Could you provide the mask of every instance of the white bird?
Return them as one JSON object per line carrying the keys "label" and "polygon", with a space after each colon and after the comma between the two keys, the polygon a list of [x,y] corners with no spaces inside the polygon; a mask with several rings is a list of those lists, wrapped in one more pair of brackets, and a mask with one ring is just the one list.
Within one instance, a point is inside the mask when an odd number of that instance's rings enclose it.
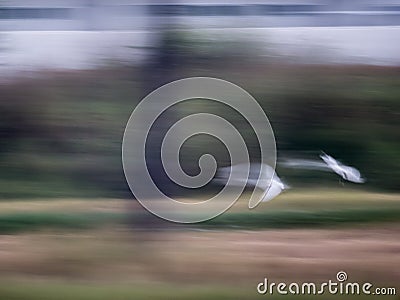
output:
{"label": "white bird", "polygon": [[361,175],[359,171],[356,168],[345,165],[335,159],[331,156],[324,153],[320,155],[321,161],[312,160],[306,159],[288,159],[281,162],[283,166],[291,168],[305,169],[316,170],[329,171],[333,171],[344,179],[351,182],[358,183],[364,183],[365,179]]}
{"label": "white bird", "polygon": [[[215,181],[227,185],[231,172],[233,177],[230,180],[230,185],[239,187],[243,186],[259,188],[264,191],[261,202],[266,202],[271,200],[279,195],[283,191],[289,188],[278,176],[273,168],[266,164],[257,164],[254,163],[250,164],[240,164],[229,167],[218,168],[217,177]],[[247,178],[247,167],[250,170]]]}
{"label": "white bird", "polygon": [[320,155],[320,157],[327,165],[333,171],[344,179],[351,182],[358,183],[363,183],[366,181],[365,180],[357,169],[353,167],[347,166],[334,159],[334,158],[324,153]]}

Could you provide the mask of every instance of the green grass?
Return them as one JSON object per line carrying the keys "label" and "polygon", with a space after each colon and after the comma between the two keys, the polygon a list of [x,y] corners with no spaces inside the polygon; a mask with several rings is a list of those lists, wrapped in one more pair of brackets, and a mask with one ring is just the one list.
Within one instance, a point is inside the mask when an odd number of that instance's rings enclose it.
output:
{"label": "green grass", "polygon": [[75,213],[45,212],[28,212],[26,213],[13,213],[0,215],[0,234],[9,233],[13,233],[23,231],[30,231],[42,229],[88,229],[112,223],[113,224],[124,223],[126,215],[118,213]]}
{"label": "green grass", "polygon": [[[121,300],[146,299],[150,300],[163,299],[191,299],[196,300],[217,299],[221,300],[226,299],[288,299],[294,295],[259,295],[254,286],[243,287],[243,288],[227,286],[218,287],[214,286],[171,286],[156,284],[147,284],[139,286],[118,285],[108,286],[104,286],[88,284],[80,284],[45,282],[33,283],[12,283],[0,285],[0,295],[1,299],[14,300],[85,300]],[[360,296],[328,295],[306,296],[296,295],[295,298],[299,300],[312,299],[371,299],[371,296]],[[385,296],[385,299],[395,299],[397,296]]]}
{"label": "green grass", "polygon": [[[242,199],[234,207],[218,217],[203,223],[196,224],[195,226],[205,228],[234,229],[241,228],[297,228],[339,226],[351,226],[358,224],[389,222],[400,222],[400,197],[396,194],[373,193],[364,191],[341,189],[334,190],[299,190],[282,194],[271,202],[263,203],[254,210],[247,209],[247,202]],[[128,202],[114,199],[108,200],[78,201],[71,200],[35,201],[15,201],[1,202],[0,211],[0,234],[45,229],[82,229],[98,227],[108,224],[120,224],[135,219],[136,213],[128,210]]]}
{"label": "green grass", "polygon": [[230,228],[234,229],[243,228],[294,228],[319,227],[339,225],[347,225],[361,223],[392,222],[396,222],[400,221],[400,208],[393,209],[391,208],[381,208],[377,208],[333,210],[323,211],[275,211],[259,213],[255,212],[245,213],[229,213],[213,219],[204,223],[205,226],[210,226]]}
{"label": "green grass", "polygon": [[[257,212],[253,211],[242,213],[227,213],[206,222],[197,224],[198,227],[204,227],[225,229],[276,228],[296,228],[319,227],[346,225],[364,223],[391,222],[400,222],[400,208],[369,208],[367,209],[352,209],[321,211],[283,211]],[[48,212],[44,213],[36,212],[31,213],[17,213],[0,215],[0,233],[11,233],[44,229],[88,229],[97,227],[108,224],[118,224],[125,223],[128,218],[128,214],[120,213],[66,213]]]}
{"label": "green grass", "polygon": [[261,203],[256,209],[252,210],[245,209],[247,202],[242,200],[239,209],[232,209],[214,219],[208,221],[203,225],[210,226],[233,228],[241,227],[246,228],[281,228],[316,227],[346,225],[351,225],[361,223],[392,222],[396,222],[400,221],[400,198],[397,194],[379,193],[347,189],[311,189],[290,191],[281,195],[272,201],[267,203]]}

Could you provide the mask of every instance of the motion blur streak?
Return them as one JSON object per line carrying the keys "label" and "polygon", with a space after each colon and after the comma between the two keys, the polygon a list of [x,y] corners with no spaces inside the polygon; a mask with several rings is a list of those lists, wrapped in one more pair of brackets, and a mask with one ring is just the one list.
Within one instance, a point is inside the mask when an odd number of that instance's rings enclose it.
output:
{"label": "motion blur streak", "polygon": [[[400,0],[281,0],[155,1],[115,0],[2,0],[0,7],[0,299],[225,299],[257,299],[256,284],[263,278],[272,278],[278,282],[321,282],[344,269],[355,282],[371,282],[380,287],[399,287],[399,272],[394,263],[399,261],[400,193]],[[145,96],[164,84],[187,77],[211,77],[226,80],[243,88],[258,101],[270,121],[276,141],[277,157],[276,178],[292,187],[284,192],[278,184],[272,194],[265,193],[266,199],[275,198],[249,211],[248,200],[254,189],[251,178],[241,178],[247,187],[235,205],[227,212],[213,219],[194,225],[173,224],[148,214],[133,198],[124,177],[121,159],[121,145],[125,127],[132,111]],[[222,189],[217,176],[201,188],[180,187],[170,180],[161,163],[163,138],[174,124],[192,114],[214,114],[232,124],[244,139],[252,165],[261,165],[260,146],[250,124],[235,110],[221,103],[196,98],[170,107],[155,122],[146,141],[146,161],[153,181],[166,195],[186,203],[200,202],[217,195]],[[211,136],[198,133],[183,142],[177,159],[188,176],[201,174],[199,158],[207,153],[215,158],[217,171],[233,165],[225,145]],[[352,166],[352,175],[367,180],[362,184],[348,181],[339,173],[319,171],[321,149],[345,167]],[[195,129],[202,132],[201,123]],[[148,199],[160,203],[161,199]]]}

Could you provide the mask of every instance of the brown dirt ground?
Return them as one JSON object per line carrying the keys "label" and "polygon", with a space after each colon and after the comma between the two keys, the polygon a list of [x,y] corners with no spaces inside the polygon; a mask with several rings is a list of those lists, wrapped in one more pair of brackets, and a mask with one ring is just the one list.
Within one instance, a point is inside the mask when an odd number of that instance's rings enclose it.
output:
{"label": "brown dirt ground", "polygon": [[244,231],[206,231],[200,230],[170,231],[136,234],[129,229],[122,227],[70,232],[42,232],[0,236],[0,278],[29,277],[106,281],[110,282],[155,281],[200,282],[238,284],[255,284],[265,277],[275,281],[325,281],[336,278],[336,273],[341,270],[346,271],[350,281],[366,281],[385,284],[398,284],[400,276],[400,241],[399,236],[400,224],[383,224],[349,229],[304,229]]}

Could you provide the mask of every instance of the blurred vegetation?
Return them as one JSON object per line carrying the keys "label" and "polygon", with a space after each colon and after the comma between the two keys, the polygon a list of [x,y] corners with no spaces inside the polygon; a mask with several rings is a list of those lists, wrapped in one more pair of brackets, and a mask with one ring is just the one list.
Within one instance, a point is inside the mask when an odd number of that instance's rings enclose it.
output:
{"label": "blurred vegetation", "polygon": [[[372,224],[390,222],[400,222],[400,207],[398,206],[378,208],[376,206],[364,208],[350,208],[326,210],[277,210],[258,212],[251,211],[245,212],[226,213],[214,219],[199,224],[198,226],[211,229],[215,228],[219,230],[224,229],[257,229],[280,228],[319,228],[337,226],[345,226],[361,224]],[[7,234],[21,232],[30,232],[40,230],[48,230],[63,229],[70,230],[95,228],[107,225],[129,224],[129,217],[127,213],[72,213],[52,212],[44,213],[36,212],[26,213],[0,214],[0,234]],[[181,229],[186,229],[183,225]]]}
{"label": "blurred vegetation", "polygon": [[[205,76],[221,78],[235,83],[249,91],[259,102],[268,115],[275,133],[279,158],[288,156],[293,157],[318,158],[321,149],[347,164],[357,167],[367,179],[366,187],[396,191],[400,189],[400,130],[400,67],[290,64],[257,56],[257,43],[239,41],[231,37],[218,38],[213,42],[204,37],[166,31],[161,41],[157,57],[151,57],[147,66],[111,66],[88,71],[41,72],[0,83],[0,169],[0,199],[35,197],[131,197],[123,176],[121,158],[121,143],[126,123],[135,106],[150,89],[171,80],[192,76]],[[250,127],[241,116],[228,108],[205,100],[197,100],[187,105],[178,105],[162,126],[166,126],[177,118],[200,110],[221,115],[236,125],[249,143],[251,157],[257,158],[259,148]],[[218,158],[223,157],[222,164],[229,162],[225,148],[217,141],[199,136],[184,144],[182,166],[189,174],[198,172],[197,158],[210,148]],[[282,169],[278,166],[278,173],[294,187],[319,185],[330,186],[338,184],[336,174]]]}
{"label": "blurred vegetation", "polygon": [[[241,63],[254,61],[260,58],[260,54],[267,51],[260,51],[263,47],[262,43],[258,42],[253,36],[239,36],[236,34],[231,34],[224,32],[210,34],[206,32],[200,32],[184,30],[171,30],[164,30],[161,35],[160,44],[155,49],[156,56],[161,55],[164,62],[172,60],[177,64],[182,65],[196,65],[206,69],[211,65],[217,64],[222,66],[227,63],[234,63],[235,59],[239,59]],[[174,57],[179,57],[175,61]]]}
{"label": "blurred vegetation", "polygon": [[237,228],[248,229],[277,228],[316,228],[334,226],[342,226],[354,224],[360,224],[386,222],[396,222],[400,221],[400,208],[384,208],[368,207],[370,208],[346,209],[340,209],[324,211],[304,211],[300,210],[286,211],[277,211],[245,213],[226,213],[217,218],[205,222],[204,225],[211,227],[229,229],[239,229]]}
{"label": "blurred vegetation", "polygon": [[[174,229],[190,230],[194,228],[235,230],[240,229],[303,228],[346,227],[362,224],[362,225],[395,222],[400,222],[400,206],[399,197],[395,194],[374,193],[354,190],[300,190],[286,192],[280,196],[278,200],[267,204],[262,204],[255,210],[247,210],[247,200],[242,199],[232,208],[225,213],[206,222],[187,226],[180,225]],[[2,202],[0,217],[0,234],[7,234],[21,232],[29,232],[43,230],[72,230],[97,228],[107,226],[120,226],[129,225],[134,228],[138,225],[133,222],[140,214],[140,210],[129,214],[124,208],[129,207],[125,201],[117,200],[69,201],[65,200],[53,201],[50,207],[48,201],[43,202],[22,200],[16,201]],[[159,226],[169,225],[160,222]],[[249,197],[246,193],[243,198]]]}
{"label": "blurred vegetation", "polygon": [[0,215],[0,234],[13,233],[19,232],[52,229],[66,229],[70,230],[79,229],[88,229],[103,226],[110,224],[120,224],[126,222],[127,218],[126,214],[118,213],[88,213],[82,212],[78,213],[48,212],[27,212],[23,213],[4,214]]}
{"label": "blurred vegetation", "polygon": [[[0,198],[31,197],[128,197],[129,193],[122,173],[121,154],[121,143],[125,125],[133,108],[139,102],[141,93],[140,74],[137,68],[125,68],[65,73],[45,73],[39,78],[25,78],[1,85],[0,154]],[[399,127],[400,100],[400,68],[355,66],[297,66],[267,65],[251,66],[246,70],[238,70],[234,67],[227,67],[225,71],[209,69],[208,75],[230,80],[244,87],[258,99],[269,117],[275,132],[279,155],[309,155],[314,158],[323,150],[346,163],[357,167],[368,178],[367,186],[398,191],[400,176],[400,136]],[[280,170],[283,176],[300,183],[312,184],[314,179],[337,178],[333,175],[314,172],[291,172]],[[209,110],[224,114],[222,107],[202,105]],[[199,106],[193,106],[179,111],[188,114]],[[181,71],[189,76],[197,73],[194,69]],[[193,162],[198,160],[194,153],[185,155]],[[244,122],[234,116],[232,122]],[[192,147],[202,150],[201,143]]]}

